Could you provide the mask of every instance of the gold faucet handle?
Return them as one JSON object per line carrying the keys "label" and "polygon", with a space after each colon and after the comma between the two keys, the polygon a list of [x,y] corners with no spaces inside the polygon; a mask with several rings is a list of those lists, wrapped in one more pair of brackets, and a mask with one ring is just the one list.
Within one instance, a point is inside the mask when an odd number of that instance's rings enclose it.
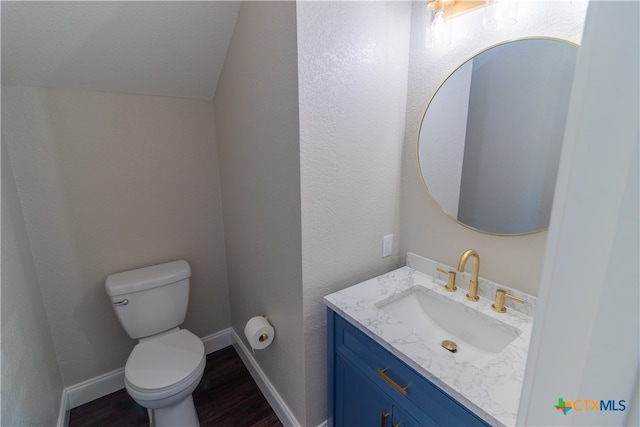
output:
{"label": "gold faucet handle", "polygon": [[492,309],[497,312],[501,313],[505,313],[507,311],[505,305],[505,298],[509,298],[520,303],[524,303],[526,301],[523,299],[507,293],[505,289],[498,289],[496,292],[495,301],[492,305]]}
{"label": "gold faucet handle", "polygon": [[454,271],[448,271],[440,268],[436,268],[436,270],[442,273],[447,274],[448,274],[448,281],[446,286],[445,287],[446,290],[450,292],[455,292],[457,289],[455,282],[456,280],[456,272]]}

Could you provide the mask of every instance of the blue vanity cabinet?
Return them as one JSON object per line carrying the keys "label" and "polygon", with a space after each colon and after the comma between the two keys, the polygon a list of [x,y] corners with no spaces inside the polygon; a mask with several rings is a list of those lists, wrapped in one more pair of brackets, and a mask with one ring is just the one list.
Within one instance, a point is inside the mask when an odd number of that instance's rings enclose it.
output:
{"label": "blue vanity cabinet", "polygon": [[329,308],[327,312],[328,352],[328,413],[329,426],[342,427],[368,427],[372,426],[391,427],[448,426],[484,426],[488,425],[465,407],[378,344],[365,334]]}
{"label": "blue vanity cabinet", "polygon": [[335,375],[336,376],[334,426],[356,426],[407,427],[417,427],[422,426],[406,413],[375,384],[371,381],[357,368],[344,358],[338,355],[335,360]]}

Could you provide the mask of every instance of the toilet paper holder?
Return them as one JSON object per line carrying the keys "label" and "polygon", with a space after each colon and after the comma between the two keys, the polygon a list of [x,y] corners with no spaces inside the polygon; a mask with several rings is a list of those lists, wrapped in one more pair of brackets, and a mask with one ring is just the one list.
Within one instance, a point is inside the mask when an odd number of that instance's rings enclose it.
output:
{"label": "toilet paper holder", "polygon": [[255,350],[260,350],[269,346],[273,340],[275,335],[275,330],[269,321],[266,315],[262,315],[260,316],[256,316],[250,319],[246,324],[244,332],[252,351],[255,355]]}
{"label": "toilet paper holder", "polygon": [[[261,342],[263,342],[269,339],[269,335],[266,333],[262,333],[264,334],[260,335],[259,340]],[[261,315],[268,321],[269,321],[266,315]]]}

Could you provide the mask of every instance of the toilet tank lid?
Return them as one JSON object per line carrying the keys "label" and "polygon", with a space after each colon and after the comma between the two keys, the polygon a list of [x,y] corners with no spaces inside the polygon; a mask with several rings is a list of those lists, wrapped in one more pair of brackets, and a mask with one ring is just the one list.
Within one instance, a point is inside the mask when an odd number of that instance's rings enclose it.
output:
{"label": "toilet tank lid", "polygon": [[176,282],[190,277],[191,273],[189,264],[183,260],[171,262],[118,273],[108,276],[105,282],[106,293],[110,296],[114,296],[136,292],[167,284]]}

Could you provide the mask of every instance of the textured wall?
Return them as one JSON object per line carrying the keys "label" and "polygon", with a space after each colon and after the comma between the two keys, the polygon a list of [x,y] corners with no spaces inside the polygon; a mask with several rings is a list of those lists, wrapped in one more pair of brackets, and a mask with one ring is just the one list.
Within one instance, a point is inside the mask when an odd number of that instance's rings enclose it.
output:
{"label": "textured wall", "polygon": [[32,256],[11,165],[3,136],[2,143],[2,303],[1,311],[2,359],[1,385],[2,389],[2,403],[0,424],[4,426],[55,425],[57,419],[62,389],[62,382],[41,295],[34,262]]}
{"label": "textured wall", "polygon": [[299,421],[308,426],[318,425],[326,416],[326,347],[325,308],[322,302],[323,296],[394,268],[398,261],[398,244],[394,244],[393,256],[382,259],[382,237],[393,232],[398,240],[399,213],[398,209],[406,98],[410,16],[410,4],[405,2],[300,2],[297,9],[300,116],[300,156],[302,207],[302,247],[303,261],[306,418]]}
{"label": "textured wall", "polygon": [[266,314],[276,330],[276,337],[269,348],[256,352],[255,359],[298,419],[303,421],[305,387],[303,367],[302,285],[300,211],[300,163],[298,131],[298,102],[296,40],[296,2],[243,2],[214,100],[216,115],[217,142],[219,148],[232,324],[235,331],[244,339],[244,325],[252,316]]}
{"label": "textured wall", "polygon": [[559,37],[579,44],[586,10],[586,2],[543,2],[519,2],[518,24],[508,29],[497,31],[485,30],[482,25],[483,10],[468,13],[453,20],[455,26],[451,45],[429,50],[425,49],[425,33],[426,9],[423,2],[415,2],[412,9],[411,40],[408,93],[406,116],[406,137],[404,146],[401,209],[400,256],[409,251],[455,266],[461,253],[468,248],[474,248],[479,251],[482,260],[480,275],[535,295],[538,289],[547,235],[547,231],[530,235],[505,237],[489,235],[470,230],[447,217],[430,198],[420,175],[415,157],[420,124],[427,104],[439,86],[455,68],[480,51],[507,40],[532,36]]}
{"label": "textured wall", "polygon": [[104,279],[111,273],[182,258],[190,262],[193,270],[190,304],[185,326],[201,337],[229,327],[228,296],[216,152],[213,107],[210,102],[158,97],[24,87],[2,86],[2,122],[33,255],[64,385],[69,386],[123,366],[135,342],[126,335],[117,320],[104,290]]}

